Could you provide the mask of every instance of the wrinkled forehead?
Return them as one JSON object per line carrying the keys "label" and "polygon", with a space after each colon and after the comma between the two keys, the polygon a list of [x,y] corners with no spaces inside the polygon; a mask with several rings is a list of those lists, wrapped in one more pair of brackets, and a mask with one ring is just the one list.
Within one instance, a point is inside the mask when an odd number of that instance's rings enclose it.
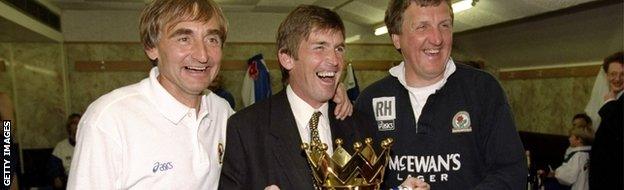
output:
{"label": "wrinkled forehead", "polygon": [[179,17],[174,17],[165,22],[162,29],[163,31],[161,32],[171,32],[179,24],[185,22],[198,22],[202,24],[207,24],[213,21],[217,23],[216,28],[214,29],[221,30],[222,27],[223,29],[223,23],[218,19],[216,15],[206,16],[198,15],[191,13],[186,13],[186,15],[183,15]]}
{"label": "wrinkled forehead", "polygon": [[417,19],[423,17],[428,18],[433,16],[429,14],[435,14],[436,17],[440,17],[442,19],[453,19],[453,16],[451,11],[449,7],[445,4],[439,3],[441,4],[436,5],[430,4],[432,5],[420,5],[413,3],[409,5],[403,13],[403,17],[406,19]]}
{"label": "wrinkled forehead", "polygon": [[344,31],[338,28],[334,28],[324,27],[324,28],[316,26],[313,26],[308,35],[301,39],[303,40],[300,41],[308,40],[306,41],[312,40],[312,36],[313,34],[319,36],[327,36],[340,35],[341,38],[342,36],[342,40],[344,43],[345,36]]}

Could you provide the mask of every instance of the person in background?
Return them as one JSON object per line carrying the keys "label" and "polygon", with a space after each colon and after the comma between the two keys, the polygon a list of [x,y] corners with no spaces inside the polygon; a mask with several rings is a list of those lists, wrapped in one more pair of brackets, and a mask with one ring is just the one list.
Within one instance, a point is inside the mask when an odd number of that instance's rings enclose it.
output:
{"label": "person in background", "polygon": [[81,116],[81,115],[77,113],[72,113],[68,118],[66,126],[66,131],[68,136],[69,137],[57,143],[52,153],[51,159],[49,165],[49,175],[52,180],[52,185],[54,189],[65,189],[67,182],[67,177],[69,173],[71,163],[74,150],[76,133],[77,129]]}
{"label": "person in background", "polygon": [[602,68],[606,72],[609,85],[609,91],[604,97],[606,103],[600,108],[599,113],[601,121],[595,135],[595,138],[590,157],[589,187],[593,190],[612,189],[624,189],[624,157],[624,110],[624,96],[623,98],[624,88],[624,53],[620,51],[604,59]]}
{"label": "person in background", "polygon": [[222,78],[221,74],[218,74],[208,87],[209,90],[216,94],[220,97],[224,98],[229,104],[232,109],[236,108],[235,107],[235,102],[234,98],[230,92],[224,89],[221,83],[222,83]]}
{"label": "person in background", "polygon": [[604,59],[602,68],[606,73],[607,77],[607,81],[609,85],[609,90],[604,96],[605,103],[606,102],[617,100],[617,99],[622,96],[624,89],[624,70],[622,60],[623,62],[624,52],[618,52]]}
{"label": "person in background", "polygon": [[565,186],[569,186],[571,190],[589,190],[588,180],[591,145],[594,138],[594,132],[591,126],[591,122],[583,125],[576,125],[571,128],[569,132],[569,146],[566,151],[562,165],[552,172],[547,176],[554,176],[561,185]]}
{"label": "person in background", "polygon": [[591,127],[593,125],[592,120],[587,114],[583,113],[579,113],[574,116],[572,120],[572,127],[582,127],[589,126]]}
{"label": "person in background", "polygon": [[462,64],[457,64],[450,58],[453,40],[453,17],[451,0],[391,0],[386,11],[385,22],[394,46],[400,53],[404,60],[401,64],[390,69],[390,75],[372,84],[361,93],[356,102],[356,110],[365,114],[376,133],[377,139],[389,137],[396,139],[392,147],[391,160],[387,169],[383,189],[396,188],[402,179],[414,176],[423,179],[435,189],[526,189],[527,172],[524,149],[515,126],[509,104],[503,90],[494,77],[487,73]]}

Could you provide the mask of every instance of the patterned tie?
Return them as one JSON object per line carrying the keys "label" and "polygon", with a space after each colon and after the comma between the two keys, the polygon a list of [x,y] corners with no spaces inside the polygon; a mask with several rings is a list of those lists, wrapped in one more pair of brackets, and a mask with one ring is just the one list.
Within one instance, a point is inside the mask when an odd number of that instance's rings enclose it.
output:
{"label": "patterned tie", "polygon": [[309,125],[311,134],[311,138],[310,139],[311,143],[315,143],[320,146],[322,142],[321,142],[319,134],[318,127],[319,117],[321,116],[321,112],[317,112],[319,111],[315,112],[314,112],[311,119],[310,118]]}
{"label": "patterned tie", "polygon": [[[309,122],[310,131],[311,133],[311,139],[310,137],[311,144],[317,144],[320,148],[321,142],[319,135],[318,127],[319,117],[321,116],[321,112],[315,111],[317,112],[314,112]],[[315,190],[319,190],[320,189],[318,185],[317,187],[316,181],[314,178],[314,176],[312,176],[312,179],[314,187]],[[309,168],[311,173],[313,172],[311,168]]]}

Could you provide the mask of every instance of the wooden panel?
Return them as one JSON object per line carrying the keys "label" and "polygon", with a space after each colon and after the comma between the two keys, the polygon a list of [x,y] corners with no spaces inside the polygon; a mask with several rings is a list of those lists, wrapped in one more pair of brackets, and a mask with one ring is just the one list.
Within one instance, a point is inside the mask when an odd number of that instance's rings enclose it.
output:
{"label": "wooden panel", "polygon": [[1,60],[0,61],[0,72],[5,72],[6,70],[5,61]]}
{"label": "wooden panel", "polygon": [[[81,72],[105,72],[128,71],[139,71],[137,72],[148,71],[151,67],[151,63],[144,61],[75,61],[75,70]],[[398,61],[353,61],[352,63],[355,70],[387,70],[396,64],[401,63]],[[247,60],[222,60],[221,70],[245,70],[247,67]],[[266,64],[269,69],[281,69],[277,60],[265,60]]]}
{"label": "wooden panel", "polygon": [[600,65],[591,65],[589,66],[568,67],[564,68],[555,68],[539,69],[516,71],[508,71],[500,72],[499,76],[501,81],[502,80],[530,79],[543,78],[547,78],[570,77],[585,77],[596,76],[598,72],[601,67]]}

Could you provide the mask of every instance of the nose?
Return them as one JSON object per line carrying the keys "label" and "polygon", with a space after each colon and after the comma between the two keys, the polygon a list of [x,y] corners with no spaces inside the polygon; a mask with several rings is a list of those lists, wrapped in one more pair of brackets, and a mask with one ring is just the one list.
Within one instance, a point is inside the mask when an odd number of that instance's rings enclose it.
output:
{"label": "nose", "polygon": [[429,33],[428,35],[429,39],[428,41],[432,44],[437,46],[442,44],[443,40],[442,36],[442,32],[440,28],[433,28]]}
{"label": "nose", "polygon": [[337,50],[333,50],[328,53],[326,57],[326,62],[333,66],[337,66],[341,63],[343,62],[341,53],[336,51]]}
{"label": "nose", "polygon": [[198,42],[194,43],[192,53],[192,55],[191,55],[193,59],[201,63],[207,63],[209,58],[207,51],[208,49],[203,41]]}

